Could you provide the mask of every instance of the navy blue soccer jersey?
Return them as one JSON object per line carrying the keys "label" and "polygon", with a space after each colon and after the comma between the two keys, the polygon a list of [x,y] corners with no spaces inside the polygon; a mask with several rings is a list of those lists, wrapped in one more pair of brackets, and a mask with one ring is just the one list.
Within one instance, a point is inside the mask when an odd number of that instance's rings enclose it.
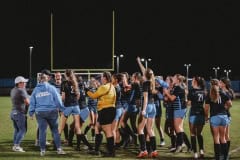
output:
{"label": "navy blue soccer jersey", "polygon": [[174,110],[178,110],[185,109],[186,107],[185,89],[182,87],[177,85],[176,87],[175,85],[171,91],[171,95],[173,95],[177,98],[171,103],[171,108]]}
{"label": "navy blue soccer jersey", "polygon": [[73,90],[73,86],[70,81],[64,81],[61,86],[61,92],[64,92],[65,94],[64,106],[66,107],[71,106],[75,106],[79,104],[78,101],[77,94],[79,93],[75,93]]}
{"label": "navy blue soccer jersey", "polygon": [[205,103],[210,105],[210,117],[217,115],[227,115],[227,110],[225,108],[225,103],[231,99],[223,92],[221,90],[219,93],[220,95],[219,100],[218,98],[217,102],[213,102],[210,97],[210,96],[209,92],[208,95],[207,95]]}
{"label": "navy blue soccer jersey", "polygon": [[205,91],[202,89],[197,89],[193,88],[189,90],[188,97],[188,101],[191,101],[191,106],[190,115],[200,115],[198,114],[204,115],[204,110],[203,106],[205,101]]}

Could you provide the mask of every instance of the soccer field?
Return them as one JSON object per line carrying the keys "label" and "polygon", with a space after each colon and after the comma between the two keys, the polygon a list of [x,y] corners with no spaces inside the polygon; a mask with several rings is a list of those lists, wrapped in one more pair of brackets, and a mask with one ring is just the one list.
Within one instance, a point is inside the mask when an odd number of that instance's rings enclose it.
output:
{"label": "soccer field", "polygon": [[[47,151],[45,157],[40,157],[39,152],[39,147],[34,146],[36,134],[36,119],[32,120],[28,119],[28,129],[24,139],[21,145],[26,152],[25,153],[13,152],[11,148],[12,148],[13,126],[9,115],[11,111],[11,104],[10,97],[0,97],[0,159],[3,160],[9,159],[10,160],[32,160],[37,159],[52,160],[56,159],[60,160],[64,159],[68,160],[73,159],[105,159],[100,156],[96,156],[88,155],[81,145],[82,151],[79,152],[70,147],[64,146],[63,147],[67,154],[59,156],[53,149],[52,145],[48,146]],[[240,100],[235,100],[233,103],[233,107],[231,108],[232,120],[230,128],[231,145],[230,152],[230,159],[240,159],[240,110]],[[170,153],[167,148],[170,144],[169,137],[165,136],[166,145],[163,147],[159,147],[159,135],[155,132],[156,133],[159,155],[158,159],[164,160],[167,159],[183,160],[188,159],[192,159],[193,155],[192,153],[182,152],[184,153]],[[203,131],[204,142],[205,152],[205,159],[213,159],[214,154],[213,147],[213,141],[212,136],[210,132],[209,124],[206,124]],[[127,149],[120,149],[116,151],[116,157],[111,159],[119,160],[128,159],[135,159],[138,150],[135,146],[131,146]],[[189,136],[188,122],[187,117],[184,124],[185,131]],[[51,140],[51,137],[49,129],[48,130],[47,140]],[[162,125],[165,119],[164,113],[162,119]],[[102,147],[104,150],[105,144],[103,144]],[[165,111],[163,107],[163,114]],[[92,143],[94,141],[89,141]],[[63,134],[62,137],[63,140]]]}

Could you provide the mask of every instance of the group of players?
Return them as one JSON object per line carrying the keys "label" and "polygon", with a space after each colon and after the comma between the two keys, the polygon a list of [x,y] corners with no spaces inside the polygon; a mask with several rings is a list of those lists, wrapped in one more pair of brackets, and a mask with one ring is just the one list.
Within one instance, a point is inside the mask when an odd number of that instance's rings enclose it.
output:
{"label": "group of players", "polygon": [[[171,139],[170,152],[181,152],[186,146],[188,151],[193,152],[193,157],[197,159],[204,156],[204,142],[202,134],[203,127],[206,122],[210,123],[214,144],[215,159],[228,159],[228,154],[230,146],[229,130],[229,126],[231,118],[229,110],[232,104],[231,100],[234,98],[234,93],[230,86],[230,80],[224,77],[219,80],[215,79],[210,80],[210,88],[206,89],[204,78],[197,76],[193,76],[191,85],[188,85],[184,76],[177,74],[173,76],[169,76],[164,80],[159,76],[154,76],[153,71],[149,68],[145,68],[138,57],[137,62],[142,72],[134,72],[130,78],[127,72],[114,74],[112,76],[110,72],[105,72],[99,77],[92,78],[87,83],[80,77],[76,77],[73,70],[69,69],[64,72],[65,77],[63,80],[60,72],[55,72],[53,84],[49,82],[51,75],[47,70],[43,71],[40,77],[40,82],[34,89],[30,99],[24,89],[24,84],[28,81],[25,79],[19,80],[15,80],[16,85],[11,93],[13,108],[11,115],[15,129],[13,150],[23,152],[20,144],[25,132],[21,130],[24,124],[18,124],[19,114],[26,114],[27,106],[30,105],[28,112],[31,118],[35,114],[38,122],[39,136],[40,154],[45,156],[46,142],[46,129],[48,124],[53,134],[53,142],[59,154],[65,154],[61,147],[60,141],[61,133],[64,131],[66,145],[74,146],[73,140],[75,134],[77,140],[76,149],[80,151],[80,146],[81,140],[88,148],[89,154],[96,155],[102,154],[105,157],[114,157],[118,148],[122,146],[125,150],[132,143],[140,148],[137,158],[144,158],[149,157],[154,158],[158,158],[157,145],[154,129],[154,123],[160,137],[160,146],[165,145],[164,137],[164,133]],[[189,113],[190,140],[184,131],[183,124],[187,113]],[[23,99],[21,108],[15,101],[17,88],[21,90]],[[88,141],[86,135],[90,128],[95,142],[93,147]],[[161,127],[162,105],[166,109],[164,131]],[[107,152],[100,151],[100,148],[103,138],[102,131],[105,135]],[[51,98],[53,98],[50,88],[59,94],[54,96],[61,100],[53,103]],[[83,130],[82,126],[89,116],[90,118],[89,123]],[[70,125],[67,121],[72,114],[73,119]],[[60,115],[60,124],[57,123],[58,115]],[[199,153],[197,149],[197,141],[199,146]],[[186,111],[189,105],[189,112]],[[23,87],[19,86],[23,82]]]}

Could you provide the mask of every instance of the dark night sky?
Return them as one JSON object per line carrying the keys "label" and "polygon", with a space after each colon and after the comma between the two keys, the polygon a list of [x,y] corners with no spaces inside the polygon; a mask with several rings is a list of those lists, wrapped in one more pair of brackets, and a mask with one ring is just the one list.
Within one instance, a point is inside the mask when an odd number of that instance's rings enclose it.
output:
{"label": "dark night sky", "polygon": [[[240,51],[240,25],[239,21],[240,17],[239,3],[235,1],[155,1],[151,0],[147,1],[139,0],[88,0],[84,1],[76,0],[10,0],[1,2],[0,8],[1,20],[0,32],[1,50],[0,77],[7,77],[11,78],[20,74],[27,77],[29,76],[29,46],[33,44],[34,48],[32,56],[32,72],[33,76],[43,68],[51,68],[50,63],[50,15],[51,11],[58,17],[64,17],[59,21],[55,20],[55,24],[63,24],[61,29],[56,27],[55,32],[61,33],[66,36],[58,36],[54,46],[60,55],[58,55],[60,64],[68,68],[69,64],[64,64],[64,59],[72,61],[70,57],[64,56],[62,52],[71,48],[70,51],[74,56],[72,60],[76,60],[83,64],[90,64],[103,65],[106,63],[98,62],[99,58],[107,55],[111,55],[111,44],[107,45],[110,41],[111,34],[109,26],[111,19],[107,13],[113,9],[116,11],[115,42],[115,53],[124,53],[125,57],[120,60],[120,71],[128,71],[131,73],[140,70],[136,64],[136,56],[139,56],[152,59],[148,66],[152,68],[156,74],[160,74],[164,75],[178,73],[185,74],[186,70],[183,63],[191,63],[190,72],[190,76],[197,74],[205,77],[206,79],[214,75],[213,67],[220,66],[219,75],[224,75],[223,69],[231,69],[230,79],[240,79],[240,73],[238,65],[239,60],[236,57]],[[78,19],[77,15],[81,15],[80,19],[76,24],[74,19]],[[72,29],[66,24],[77,25]],[[90,56],[88,59],[82,59],[83,55]],[[84,26],[84,30],[78,30],[76,29]],[[112,60],[106,56],[107,61]],[[96,21],[90,21],[88,17]],[[71,38],[70,42],[65,39]],[[111,66],[108,61],[107,67]],[[64,19],[66,22],[60,22]],[[59,47],[65,47],[65,50]],[[107,27],[102,26],[104,23]],[[86,24],[90,24],[89,28]]]}

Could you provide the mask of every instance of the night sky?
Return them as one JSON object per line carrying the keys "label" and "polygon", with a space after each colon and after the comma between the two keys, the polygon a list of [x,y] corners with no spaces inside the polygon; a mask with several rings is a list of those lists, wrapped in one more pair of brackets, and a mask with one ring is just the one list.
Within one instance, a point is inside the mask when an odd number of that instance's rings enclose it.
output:
{"label": "night sky", "polygon": [[[186,69],[183,64],[191,64],[189,71],[189,76],[198,75],[204,76],[207,79],[214,76],[213,67],[219,66],[218,76],[225,76],[224,69],[231,69],[229,76],[232,79],[240,79],[239,61],[236,57],[240,52],[240,25],[239,21],[240,17],[239,3],[236,1],[176,1],[110,0],[64,0],[10,0],[1,2],[0,9],[1,20],[0,31],[1,49],[0,78],[11,78],[18,75],[29,76],[29,46],[33,44],[34,48],[32,54],[32,75],[35,76],[37,72],[44,68],[51,69],[51,30],[50,25],[52,12],[54,16],[54,56],[56,67],[75,68],[89,67],[104,68],[112,68],[112,11],[115,10],[115,54],[124,54],[124,58],[120,59],[120,72],[127,71],[131,73],[136,71],[140,71],[136,63],[136,56],[153,59],[147,65],[153,69],[156,74],[165,76],[169,74],[180,73],[186,75]],[[85,55],[87,59],[83,58]]]}

